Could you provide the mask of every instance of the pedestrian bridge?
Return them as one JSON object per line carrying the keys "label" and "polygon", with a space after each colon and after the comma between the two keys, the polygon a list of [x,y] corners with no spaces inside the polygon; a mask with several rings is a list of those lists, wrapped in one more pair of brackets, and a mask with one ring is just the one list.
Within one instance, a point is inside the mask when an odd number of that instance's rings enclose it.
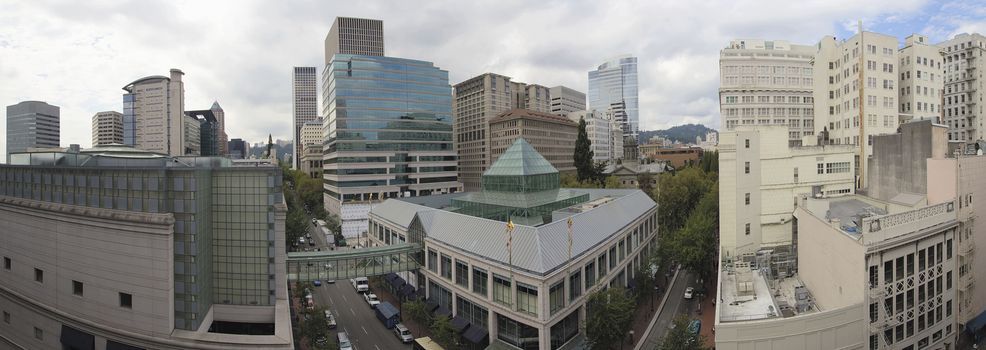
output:
{"label": "pedestrian bridge", "polygon": [[421,253],[421,245],[416,243],[404,243],[398,244],[357,249],[348,249],[344,248],[328,251],[288,253],[286,262],[288,280],[292,282],[310,282],[314,280],[338,280],[381,275],[417,269],[420,264],[415,260],[414,256]]}

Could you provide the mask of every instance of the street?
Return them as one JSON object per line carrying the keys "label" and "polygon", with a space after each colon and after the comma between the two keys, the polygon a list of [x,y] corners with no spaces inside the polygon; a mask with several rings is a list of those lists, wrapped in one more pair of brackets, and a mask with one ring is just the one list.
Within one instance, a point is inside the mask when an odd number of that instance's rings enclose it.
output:
{"label": "street", "polygon": [[[667,334],[674,319],[677,315],[684,314],[692,316],[699,302],[698,296],[690,301],[683,298],[685,289],[690,286],[695,287],[695,275],[686,270],[681,270],[677,277],[672,283],[666,303],[660,313],[647,339],[637,348],[646,349],[653,349],[660,345],[660,340]],[[711,325],[703,325],[703,327],[711,327]]]}

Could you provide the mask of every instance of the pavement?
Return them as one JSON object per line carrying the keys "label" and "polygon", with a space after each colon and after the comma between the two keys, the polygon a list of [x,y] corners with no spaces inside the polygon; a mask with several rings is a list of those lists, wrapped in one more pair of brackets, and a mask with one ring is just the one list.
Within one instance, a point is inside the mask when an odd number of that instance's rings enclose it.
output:
{"label": "pavement", "polygon": [[[638,344],[637,349],[654,349],[658,347],[662,338],[668,333],[669,327],[673,322],[674,318],[678,315],[684,314],[694,318],[694,313],[697,308],[698,303],[698,299],[687,300],[683,298],[684,292],[687,287],[696,287],[696,276],[692,273],[686,270],[680,270],[669,289],[666,301],[660,306],[659,313],[650,330],[645,340]],[[705,323],[702,328],[706,328]]]}

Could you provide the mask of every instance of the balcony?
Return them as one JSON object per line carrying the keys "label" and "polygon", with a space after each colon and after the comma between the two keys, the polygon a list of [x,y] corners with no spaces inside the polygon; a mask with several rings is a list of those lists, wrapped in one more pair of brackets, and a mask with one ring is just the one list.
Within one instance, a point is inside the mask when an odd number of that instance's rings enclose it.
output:
{"label": "balcony", "polygon": [[964,292],[970,292],[974,286],[975,282],[974,283],[973,273],[969,272],[964,275],[959,277],[958,285],[960,290]]}
{"label": "balcony", "polygon": [[870,284],[869,293],[869,299],[872,301],[877,300],[881,300],[885,294],[885,292],[883,286],[876,284]]}
{"label": "balcony", "polygon": [[974,255],[975,249],[975,245],[974,243],[970,241],[966,241],[959,245],[958,254],[961,256],[966,257],[970,257]]}

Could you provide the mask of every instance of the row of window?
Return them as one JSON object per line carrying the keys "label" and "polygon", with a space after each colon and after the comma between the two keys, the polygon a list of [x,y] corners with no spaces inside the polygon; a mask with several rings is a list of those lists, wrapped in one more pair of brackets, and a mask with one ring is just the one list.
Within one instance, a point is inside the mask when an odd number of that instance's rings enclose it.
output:
{"label": "row of window", "polygon": [[[119,305],[121,308],[132,309],[133,303],[132,294],[120,292],[118,293],[119,301]],[[84,286],[83,282],[72,280],[72,288],[73,294],[80,297],[84,297]],[[44,270],[38,268],[34,268],[34,281],[43,284],[44,282]],[[8,257],[3,257],[3,269],[9,272],[12,271],[12,259]],[[5,312],[4,314],[5,320],[10,316]]]}

